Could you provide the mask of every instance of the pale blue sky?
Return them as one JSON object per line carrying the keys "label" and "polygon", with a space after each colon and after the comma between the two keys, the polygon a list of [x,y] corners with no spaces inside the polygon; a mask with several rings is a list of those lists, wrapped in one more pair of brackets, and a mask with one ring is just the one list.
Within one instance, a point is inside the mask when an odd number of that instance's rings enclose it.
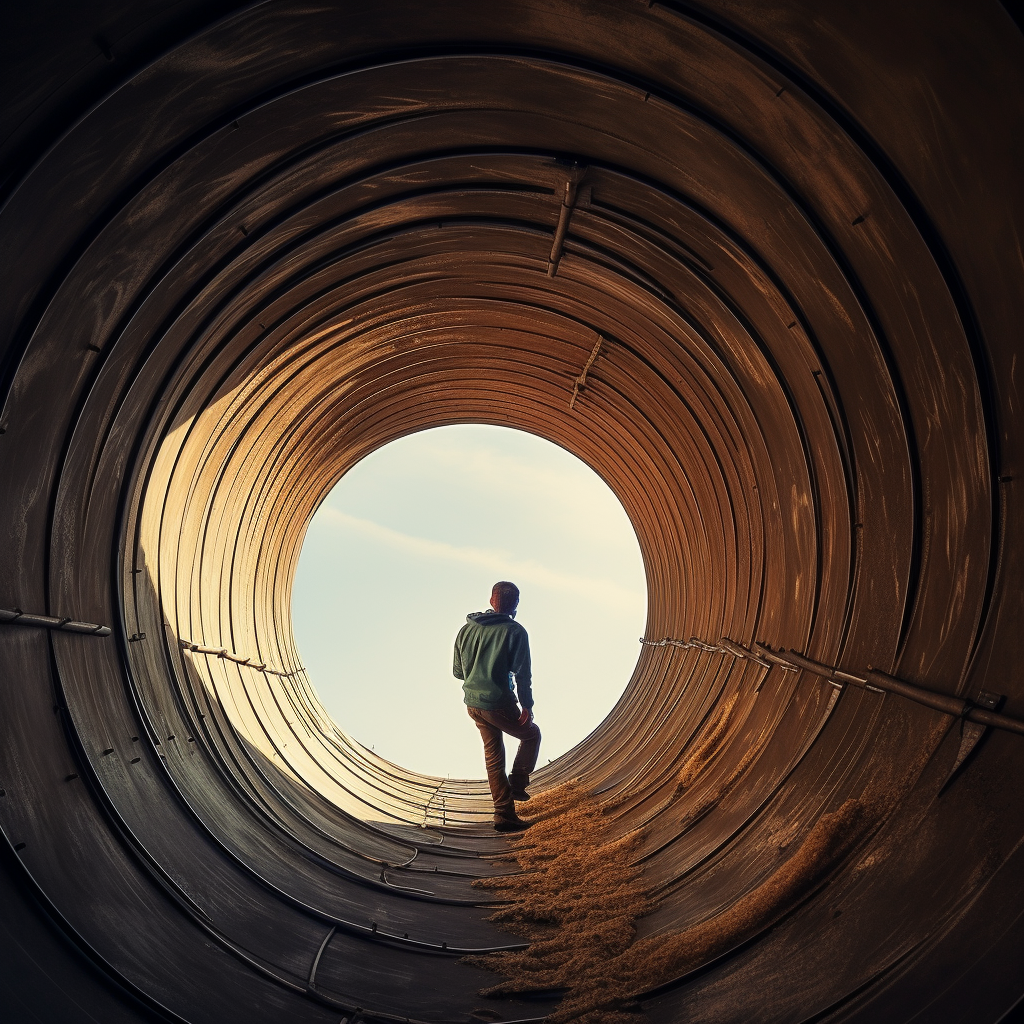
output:
{"label": "pale blue sky", "polygon": [[347,733],[386,758],[425,773],[456,778],[484,777],[480,736],[465,712],[461,683],[452,676],[452,643],[468,612],[485,609],[493,582],[509,578],[521,588],[519,620],[529,631],[533,658],[535,714],[543,735],[541,765],[576,745],[604,718],[623,691],[636,663],[646,615],[646,589],[639,547],[626,514],[608,487],[582,462],[554,444],[520,431],[483,425],[457,425],[424,431],[387,444],[351,469],[326,498],[311,522],[299,561],[292,604],[294,630],[302,660],[326,709]]}

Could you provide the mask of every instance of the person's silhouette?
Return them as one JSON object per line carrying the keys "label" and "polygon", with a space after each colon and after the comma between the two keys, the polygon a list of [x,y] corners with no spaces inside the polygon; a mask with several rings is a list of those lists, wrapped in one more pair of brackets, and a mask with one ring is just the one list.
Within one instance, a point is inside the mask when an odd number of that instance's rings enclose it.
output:
{"label": "person's silhouette", "polygon": [[[519,590],[513,583],[502,581],[494,585],[490,599],[491,611],[471,613],[455,640],[453,675],[462,680],[468,713],[480,731],[484,746],[486,770],[494,808],[494,828],[501,832],[521,831],[529,826],[516,813],[514,802],[529,800],[527,785],[538,758],[541,734],[533,719],[533,703],[529,641],[527,631],[514,620],[519,600]],[[506,776],[504,732],[521,741],[510,773]]]}

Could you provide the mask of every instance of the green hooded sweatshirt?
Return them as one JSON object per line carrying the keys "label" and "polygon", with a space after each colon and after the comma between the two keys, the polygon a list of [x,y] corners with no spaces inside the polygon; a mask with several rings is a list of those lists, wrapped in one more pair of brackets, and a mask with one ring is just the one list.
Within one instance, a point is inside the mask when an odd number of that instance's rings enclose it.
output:
{"label": "green hooded sweatshirt", "polygon": [[492,611],[470,613],[455,642],[453,674],[463,680],[464,700],[468,706],[486,710],[512,709],[516,703],[513,682],[523,709],[533,708],[529,643],[527,631],[509,615]]}

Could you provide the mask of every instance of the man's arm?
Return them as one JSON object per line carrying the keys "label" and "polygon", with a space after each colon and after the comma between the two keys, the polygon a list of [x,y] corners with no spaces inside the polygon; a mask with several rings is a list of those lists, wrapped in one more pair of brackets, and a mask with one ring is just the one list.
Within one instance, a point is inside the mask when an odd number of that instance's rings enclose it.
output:
{"label": "man's arm", "polygon": [[528,711],[533,709],[531,660],[528,635],[524,628],[516,624],[517,628],[513,629],[509,645],[510,667],[515,676],[517,695],[521,706]]}
{"label": "man's arm", "polygon": [[460,647],[460,642],[462,638],[462,634],[465,628],[464,626],[459,632],[456,638],[454,650],[453,674],[456,678],[464,680],[465,677]]}

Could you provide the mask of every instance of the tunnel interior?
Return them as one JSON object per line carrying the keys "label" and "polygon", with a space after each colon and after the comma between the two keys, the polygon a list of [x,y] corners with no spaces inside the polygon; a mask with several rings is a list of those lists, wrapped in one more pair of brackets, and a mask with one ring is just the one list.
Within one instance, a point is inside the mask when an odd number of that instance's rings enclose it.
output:
{"label": "tunnel interior", "polygon": [[[1000,4],[548,2],[351,5],[284,1],[246,5],[55,3],[9,19],[3,147],[0,494],[8,540],[0,557],[0,824],[4,837],[4,996],[11,1021],[563,1021],[1008,1021],[1022,995],[1022,735],[970,720],[970,707],[1024,719],[1018,652],[1021,558],[1019,326],[1024,316],[1020,241],[1024,36]],[[489,997],[485,954],[517,955],[523,943],[490,917],[503,901],[474,881],[521,870],[493,830],[485,782],[432,778],[374,755],[328,717],[306,675],[292,633],[290,593],[305,530],[324,496],[359,459],[407,433],[459,422],[517,427],[558,444],[587,463],[617,495],[637,532],[648,583],[647,641],[614,709],[589,738],[535,774],[534,791],[583,798],[651,900],[623,949],[658,950],[658,970],[574,1019],[564,985]],[[891,678],[959,703],[959,715],[763,654],[788,651],[860,678]]]}

